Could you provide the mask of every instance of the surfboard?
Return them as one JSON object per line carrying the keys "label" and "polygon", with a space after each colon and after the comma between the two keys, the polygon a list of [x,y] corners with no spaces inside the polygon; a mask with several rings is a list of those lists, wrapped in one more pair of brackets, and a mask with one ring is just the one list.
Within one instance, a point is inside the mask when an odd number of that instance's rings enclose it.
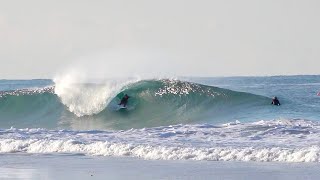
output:
{"label": "surfboard", "polygon": [[127,106],[125,106],[119,105],[118,108],[118,110],[127,109]]}

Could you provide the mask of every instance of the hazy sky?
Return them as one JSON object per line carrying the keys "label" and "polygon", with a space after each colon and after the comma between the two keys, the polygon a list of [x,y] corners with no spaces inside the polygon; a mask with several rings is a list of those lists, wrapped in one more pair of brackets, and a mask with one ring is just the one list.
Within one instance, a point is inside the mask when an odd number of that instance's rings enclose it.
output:
{"label": "hazy sky", "polygon": [[0,0],[0,79],[7,78],[50,78],[61,72],[71,69],[81,69],[94,76],[101,76],[105,77],[158,74],[167,75],[200,76],[259,75],[312,74],[320,74],[320,0],[163,0],[51,0],[7,0]]}

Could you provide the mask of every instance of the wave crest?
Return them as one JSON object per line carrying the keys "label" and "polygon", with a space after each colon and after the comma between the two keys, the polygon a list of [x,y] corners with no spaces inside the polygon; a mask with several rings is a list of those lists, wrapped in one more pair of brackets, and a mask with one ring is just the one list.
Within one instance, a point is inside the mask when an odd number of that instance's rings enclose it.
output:
{"label": "wave crest", "polygon": [[54,79],[55,85],[54,93],[58,95],[62,103],[67,107],[69,111],[73,112],[76,116],[81,117],[81,116],[97,114],[98,113],[105,109],[108,104],[114,97],[128,82],[106,82],[98,84],[88,83],[79,83],[78,77],[73,75],[65,75],[67,76],[59,77]]}

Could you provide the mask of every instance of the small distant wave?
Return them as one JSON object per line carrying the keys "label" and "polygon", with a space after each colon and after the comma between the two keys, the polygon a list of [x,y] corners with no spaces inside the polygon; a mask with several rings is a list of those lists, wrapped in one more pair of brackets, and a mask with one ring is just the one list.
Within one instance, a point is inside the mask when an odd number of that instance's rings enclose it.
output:
{"label": "small distant wave", "polygon": [[48,87],[41,88],[27,89],[22,89],[6,91],[2,91],[2,93],[0,90],[0,98],[8,96],[16,96],[31,95],[47,93],[54,93],[54,86],[50,86]]}

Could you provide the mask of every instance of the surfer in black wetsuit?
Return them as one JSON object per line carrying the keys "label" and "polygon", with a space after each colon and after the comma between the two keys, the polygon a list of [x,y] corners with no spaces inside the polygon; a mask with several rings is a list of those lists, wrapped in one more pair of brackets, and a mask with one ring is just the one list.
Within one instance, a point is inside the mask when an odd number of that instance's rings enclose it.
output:
{"label": "surfer in black wetsuit", "polygon": [[277,97],[273,97],[272,99],[272,103],[270,104],[274,105],[279,106],[281,105]]}
{"label": "surfer in black wetsuit", "polygon": [[128,99],[131,97],[129,96],[126,94],[125,94],[123,98],[122,98],[120,103],[117,105],[123,105],[123,107],[126,107],[127,103],[128,103]]}

